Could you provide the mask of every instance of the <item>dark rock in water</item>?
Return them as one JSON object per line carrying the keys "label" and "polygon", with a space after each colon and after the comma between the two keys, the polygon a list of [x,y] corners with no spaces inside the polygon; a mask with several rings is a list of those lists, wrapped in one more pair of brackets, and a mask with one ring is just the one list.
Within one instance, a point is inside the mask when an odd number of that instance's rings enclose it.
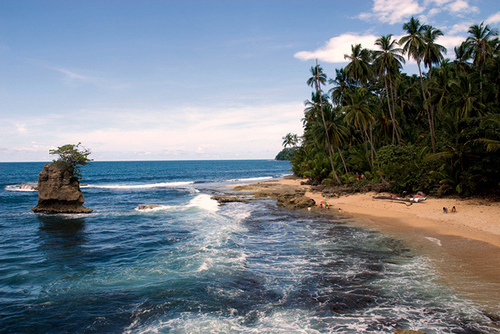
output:
{"label": "dark rock in water", "polygon": [[426,334],[426,333],[418,331],[411,330],[395,329],[394,332],[394,334]]}
{"label": "dark rock in water", "polygon": [[277,204],[278,206],[285,207],[291,209],[295,209],[306,208],[315,204],[308,197],[304,196],[304,192],[298,191],[294,192],[282,192],[276,196]]}
{"label": "dark rock in water", "polygon": [[141,204],[136,207],[136,210],[149,210],[161,207],[161,205],[153,204]]}
{"label": "dark rock in water", "polygon": [[38,205],[31,209],[35,212],[58,213],[91,213],[93,209],[82,207],[85,199],[80,189],[78,178],[73,176],[68,170],[59,164],[55,163],[51,163],[45,165],[42,171],[39,175],[38,184],[38,195],[39,193]]}
{"label": "dark rock in water", "polygon": [[248,202],[249,200],[248,198],[244,198],[236,196],[226,196],[223,195],[219,196],[212,196],[211,198],[215,200],[220,204],[232,202]]}

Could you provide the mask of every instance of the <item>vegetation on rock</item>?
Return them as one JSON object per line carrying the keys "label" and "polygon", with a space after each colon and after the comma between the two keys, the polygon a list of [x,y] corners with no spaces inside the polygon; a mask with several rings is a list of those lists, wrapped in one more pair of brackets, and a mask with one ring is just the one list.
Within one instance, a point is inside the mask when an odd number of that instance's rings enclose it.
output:
{"label": "vegetation on rock", "polygon": [[80,142],[77,144],[68,144],[61,146],[56,149],[49,150],[50,155],[59,155],[59,158],[52,161],[55,163],[61,165],[70,172],[72,176],[76,177],[81,180],[81,171],[80,167],[85,165],[94,160],[87,157],[91,154],[90,150],[82,146]]}

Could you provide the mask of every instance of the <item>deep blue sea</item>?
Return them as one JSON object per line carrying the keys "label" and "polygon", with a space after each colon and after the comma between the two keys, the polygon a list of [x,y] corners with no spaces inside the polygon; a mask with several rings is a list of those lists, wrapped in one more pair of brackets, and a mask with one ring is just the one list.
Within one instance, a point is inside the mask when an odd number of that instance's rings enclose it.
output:
{"label": "deep blue sea", "polygon": [[[229,191],[233,185],[283,177],[291,172],[289,162],[267,160],[236,161],[94,162],[83,168],[82,190],[86,198],[85,206],[95,209],[91,215],[58,215],[34,214],[31,210],[37,203],[37,191],[21,188],[22,183],[35,183],[44,163],[0,163],[0,333],[382,333],[392,333],[395,328],[418,329],[428,333],[498,333],[479,307],[440,284],[432,261],[420,255],[403,242],[351,224],[348,219],[277,208],[274,201],[264,200],[218,206],[211,196]],[[153,210],[136,210],[138,204],[158,204]]]}

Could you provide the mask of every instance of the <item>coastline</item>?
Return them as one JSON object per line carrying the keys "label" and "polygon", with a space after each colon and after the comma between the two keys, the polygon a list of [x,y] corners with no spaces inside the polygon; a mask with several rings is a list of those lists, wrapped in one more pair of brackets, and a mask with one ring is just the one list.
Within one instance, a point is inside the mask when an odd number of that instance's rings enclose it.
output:
{"label": "coastline", "polygon": [[[460,294],[482,306],[486,312],[499,316],[500,298],[500,203],[477,199],[428,198],[424,201],[410,205],[394,201],[373,199],[374,192],[341,196],[336,198],[324,197],[322,193],[316,192],[308,185],[301,185],[302,179],[290,177],[284,179],[259,182],[237,187],[234,190],[249,192],[261,197],[292,191],[305,191],[305,196],[318,202],[327,201],[333,206],[328,210],[316,207],[304,212],[315,214],[330,214],[334,217],[341,216],[353,225],[375,230],[406,242],[423,255],[432,260],[442,281]],[[443,213],[443,207],[451,208],[456,207],[457,213]]]}

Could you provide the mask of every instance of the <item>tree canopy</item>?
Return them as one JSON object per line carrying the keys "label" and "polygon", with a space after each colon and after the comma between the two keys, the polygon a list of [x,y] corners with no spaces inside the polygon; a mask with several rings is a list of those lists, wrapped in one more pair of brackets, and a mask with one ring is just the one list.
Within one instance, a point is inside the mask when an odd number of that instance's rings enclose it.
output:
{"label": "tree canopy", "polygon": [[80,142],[77,144],[68,144],[61,146],[56,149],[49,150],[49,154],[53,155],[57,155],[60,157],[53,160],[54,163],[59,164],[63,166],[75,177],[81,180],[81,171],[80,167],[85,165],[89,162],[94,161],[88,157],[91,153],[90,150],[82,146]]}
{"label": "tree canopy", "polygon": [[[378,38],[374,46],[379,50],[367,50],[357,43],[345,57],[349,62],[345,68],[335,69],[334,77],[329,79],[318,63],[310,69],[312,75],[306,82],[313,89],[311,99],[305,102],[303,123],[304,133],[292,160],[292,168],[295,174],[309,178],[317,183],[342,184],[356,182],[355,172],[363,173],[372,182],[388,181],[391,190],[424,191],[440,195],[449,194],[468,195],[482,193],[500,193],[500,154],[500,44],[497,30],[482,23],[470,26],[468,38],[455,48],[455,60],[444,59],[447,50],[438,42],[443,32],[429,25],[421,24],[418,19],[413,18],[402,27],[405,33],[399,41],[394,40],[391,34]],[[418,75],[409,75],[402,72],[403,56],[414,59],[418,66]],[[328,94],[323,94],[322,87],[328,83],[331,87],[327,88]]]}

